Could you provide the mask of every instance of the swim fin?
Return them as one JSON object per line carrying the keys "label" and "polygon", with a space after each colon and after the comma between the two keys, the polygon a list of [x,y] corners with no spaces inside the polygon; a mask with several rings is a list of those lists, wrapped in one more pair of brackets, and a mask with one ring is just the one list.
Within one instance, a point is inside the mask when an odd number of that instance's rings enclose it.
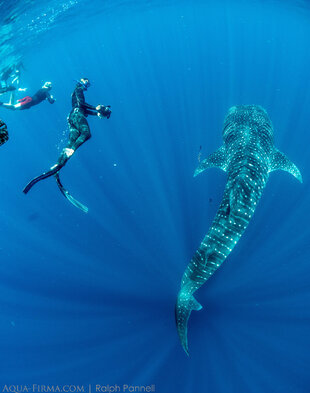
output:
{"label": "swim fin", "polygon": [[60,180],[60,179],[58,171],[55,175],[56,181],[59,188],[59,189],[66,199],[76,207],[83,211],[85,213],[87,213],[88,212],[88,208],[84,205],[71,196],[67,190],[65,189]]}
{"label": "swim fin", "polygon": [[23,191],[26,195],[34,185],[38,182],[42,180],[52,176],[56,174],[63,166],[63,165],[56,164],[49,170],[51,171],[46,172],[30,181],[23,190]]}

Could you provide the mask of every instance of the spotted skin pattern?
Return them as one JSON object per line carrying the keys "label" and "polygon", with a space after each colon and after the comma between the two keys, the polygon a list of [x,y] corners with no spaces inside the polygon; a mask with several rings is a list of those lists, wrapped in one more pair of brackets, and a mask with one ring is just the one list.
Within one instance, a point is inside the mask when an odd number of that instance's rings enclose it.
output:
{"label": "spotted skin pattern", "polygon": [[254,212],[268,179],[270,172],[279,169],[289,172],[302,183],[302,178],[299,170],[286,156],[274,147],[272,124],[266,112],[262,107],[254,105],[245,105],[231,107],[225,119],[223,131],[223,146],[201,162],[195,172],[194,177],[209,167],[217,167],[227,172],[227,181],[222,201],[210,229],[198,248],[186,269],[182,279],[180,291],[178,295],[175,311],[177,328],[181,343],[186,353],[188,354],[187,325],[191,310],[200,310],[202,307],[193,296],[193,293],[207,281],[225,260],[239,240],[246,228]]}

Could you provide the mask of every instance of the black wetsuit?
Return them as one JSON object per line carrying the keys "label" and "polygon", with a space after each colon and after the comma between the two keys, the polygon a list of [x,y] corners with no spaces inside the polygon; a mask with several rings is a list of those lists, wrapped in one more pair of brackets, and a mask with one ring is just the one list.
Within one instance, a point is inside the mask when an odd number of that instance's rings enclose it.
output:
{"label": "black wetsuit", "polygon": [[[31,97],[25,97],[22,99],[18,100],[18,101],[21,105],[18,109],[22,110],[27,109],[28,109],[33,106],[38,104],[47,99],[49,103],[53,104],[55,101],[50,94],[47,88],[41,88]],[[31,100],[28,99],[31,98]]]}
{"label": "black wetsuit", "polygon": [[[98,112],[95,107],[85,102],[84,91],[83,87],[81,85],[77,85],[72,95],[72,109],[67,119],[69,127],[69,141],[66,147],[67,148],[75,150],[87,140],[91,137],[91,133],[86,117],[89,115],[97,115]],[[58,164],[64,165],[69,158],[63,152],[58,160]]]}

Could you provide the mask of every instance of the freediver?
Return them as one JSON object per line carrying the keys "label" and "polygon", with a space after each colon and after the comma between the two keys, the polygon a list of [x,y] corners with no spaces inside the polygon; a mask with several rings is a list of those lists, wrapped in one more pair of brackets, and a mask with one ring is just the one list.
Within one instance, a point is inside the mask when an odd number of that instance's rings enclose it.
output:
{"label": "freediver", "polygon": [[39,181],[55,175],[58,186],[63,194],[71,203],[85,211],[81,206],[77,206],[78,202],[73,199],[64,188],[61,183],[59,177],[59,171],[67,162],[77,149],[91,137],[90,129],[86,117],[90,115],[98,116],[100,118],[105,118],[109,119],[111,112],[110,106],[98,105],[96,107],[86,103],[85,100],[84,93],[90,86],[89,78],[81,78],[77,83],[72,95],[72,109],[67,119],[69,128],[69,140],[67,146],[63,149],[61,154],[58,159],[57,163],[46,172],[30,181],[23,191],[26,194],[32,187],[35,184]]}
{"label": "freediver", "polygon": [[69,128],[69,140],[66,148],[64,148],[60,156],[56,165],[63,167],[76,150],[91,137],[90,129],[86,117],[89,115],[97,116],[101,118],[106,117],[108,120],[111,114],[110,106],[98,105],[96,107],[86,103],[85,100],[84,93],[90,86],[89,78],[81,78],[78,82],[72,94],[72,109],[67,119]]}
{"label": "freediver", "polygon": [[50,104],[52,104],[56,101],[52,95],[51,96],[50,91],[52,88],[52,83],[50,82],[45,82],[43,86],[32,96],[26,96],[23,98],[18,100],[16,104],[6,103],[0,102],[0,106],[10,110],[22,110],[29,109],[33,106],[37,105],[43,101],[47,99]]}

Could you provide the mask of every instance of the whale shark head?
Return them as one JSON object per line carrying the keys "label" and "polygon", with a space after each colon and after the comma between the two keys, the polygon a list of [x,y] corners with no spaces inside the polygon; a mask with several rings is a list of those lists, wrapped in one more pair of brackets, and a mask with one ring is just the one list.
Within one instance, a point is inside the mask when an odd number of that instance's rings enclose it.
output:
{"label": "whale shark head", "polygon": [[236,136],[242,132],[246,132],[255,133],[267,141],[273,143],[273,129],[272,124],[266,111],[261,106],[255,105],[241,105],[239,106],[234,106],[230,108],[227,115],[225,119],[223,130],[223,139],[225,143],[229,142],[232,136]]}

